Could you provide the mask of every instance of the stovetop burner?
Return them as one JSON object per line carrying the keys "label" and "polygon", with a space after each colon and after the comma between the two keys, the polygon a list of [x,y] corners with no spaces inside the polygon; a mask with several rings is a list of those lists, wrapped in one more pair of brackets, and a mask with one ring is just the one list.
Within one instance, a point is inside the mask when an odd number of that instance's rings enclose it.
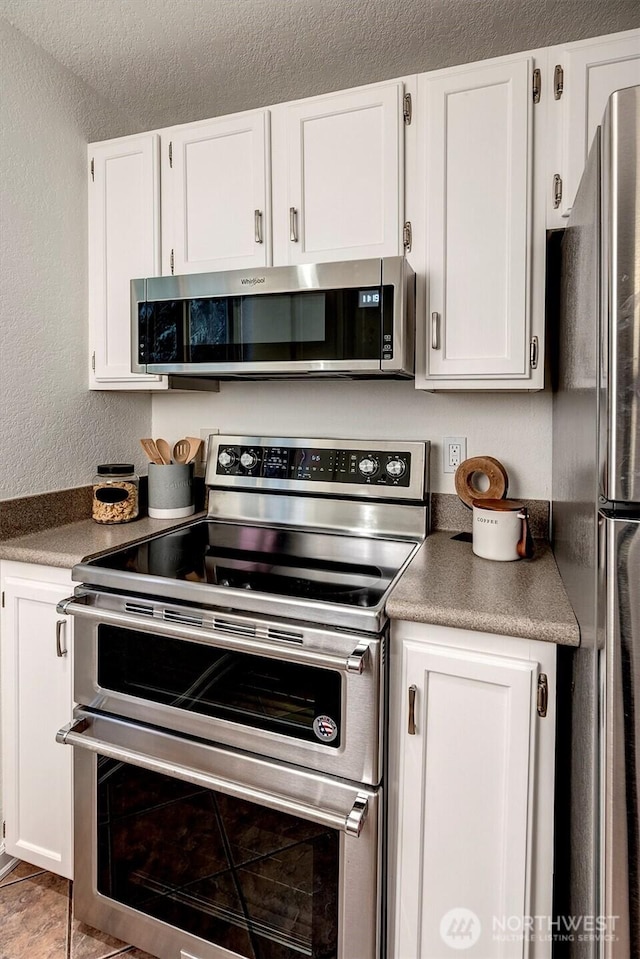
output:
{"label": "stovetop burner", "polygon": [[[89,565],[95,570],[110,570],[131,575],[132,590],[137,576],[210,585],[233,590],[247,590],[287,597],[304,598],[359,607],[373,607],[378,603],[397,571],[413,548],[413,544],[384,540],[364,540],[343,535],[269,527],[260,527],[203,520],[191,525],[116,551],[92,561]],[[377,564],[367,561],[367,551],[373,551]]]}

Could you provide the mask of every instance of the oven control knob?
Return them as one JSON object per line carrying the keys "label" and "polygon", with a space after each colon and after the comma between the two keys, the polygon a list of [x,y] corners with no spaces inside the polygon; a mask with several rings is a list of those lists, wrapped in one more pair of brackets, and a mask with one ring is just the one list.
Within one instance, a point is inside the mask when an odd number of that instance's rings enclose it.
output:
{"label": "oven control knob", "polygon": [[397,458],[395,458],[388,461],[386,465],[386,471],[389,476],[396,478],[400,477],[406,472],[406,465],[404,461]]}
{"label": "oven control knob", "polygon": [[253,468],[257,462],[257,455],[252,451],[246,451],[241,454],[240,461],[241,464],[244,468],[249,469]]}
{"label": "oven control knob", "polygon": [[366,476],[370,476],[377,472],[378,468],[378,463],[376,459],[372,457],[364,457],[358,464],[359,471]]}
{"label": "oven control knob", "polygon": [[231,467],[234,463],[236,458],[235,453],[231,450],[224,449],[219,453],[218,460],[219,465],[226,469]]}

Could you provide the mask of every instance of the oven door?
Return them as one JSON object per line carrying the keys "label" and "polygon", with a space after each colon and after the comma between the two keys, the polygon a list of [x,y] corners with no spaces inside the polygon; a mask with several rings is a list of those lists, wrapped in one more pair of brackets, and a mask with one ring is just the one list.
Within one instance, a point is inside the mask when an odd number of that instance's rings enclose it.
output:
{"label": "oven door", "polygon": [[376,959],[379,950],[381,791],[334,780],[294,767],[227,750],[127,721],[76,709],[74,721],[58,733],[58,741],[74,746],[75,828],[75,914],[78,919],[164,959],[297,959],[302,956],[330,959]]}
{"label": "oven door", "polygon": [[381,637],[274,622],[227,613],[203,615],[203,610],[95,592],[61,604],[59,608],[74,615],[75,658],[74,699],[82,705],[178,731],[376,786],[381,777],[382,721],[384,698]]}

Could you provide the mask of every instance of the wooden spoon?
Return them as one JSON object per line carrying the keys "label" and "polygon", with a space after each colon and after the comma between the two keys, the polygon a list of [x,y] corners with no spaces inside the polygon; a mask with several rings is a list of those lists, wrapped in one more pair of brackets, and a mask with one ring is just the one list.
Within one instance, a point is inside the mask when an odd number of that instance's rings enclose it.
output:
{"label": "wooden spoon", "polygon": [[176,463],[187,464],[193,461],[196,457],[203,442],[201,438],[188,437],[178,440],[173,448],[173,458]]}
{"label": "wooden spoon", "polygon": [[155,442],[152,438],[142,438],[140,441],[142,447],[150,462],[159,465],[163,465],[163,460],[159,452]]}
{"label": "wooden spoon", "polygon": [[160,438],[154,441],[163,464],[168,465],[171,463],[171,450],[168,443],[165,439]]}
{"label": "wooden spoon", "polygon": [[190,444],[188,439],[184,438],[176,442],[173,448],[172,454],[174,462],[182,464],[186,463],[190,450]]}

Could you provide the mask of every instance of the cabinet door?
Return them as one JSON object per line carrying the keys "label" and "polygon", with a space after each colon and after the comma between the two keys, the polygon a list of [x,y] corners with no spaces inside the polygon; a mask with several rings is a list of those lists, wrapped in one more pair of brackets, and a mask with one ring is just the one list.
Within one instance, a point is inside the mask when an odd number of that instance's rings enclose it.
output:
{"label": "cabinet door", "polygon": [[640,84],[640,29],[610,38],[606,38],[569,45],[563,50],[558,50],[558,63],[563,69],[563,91],[560,105],[562,116],[562,175],[563,185],[561,209],[564,216],[569,215],[596,129],[601,122],[608,98],[617,89]]}
{"label": "cabinet door", "polygon": [[436,387],[439,378],[478,380],[494,378],[527,378],[529,372],[532,144],[531,83],[533,59],[526,57],[466,70],[455,70],[422,76],[419,81],[419,123],[423,126],[419,168],[424,179],[425,268],[426,282],[426,378]]}
{"label": "cabinet door", "polygon": [[[398,705],[405,722],[399,762],[397,855],[400,865],[396,884],[395,959],[427,959],[464,946],[466,955],[488,959],[513,959],[524,956],[525,943],[494,938],[493,920],[528,915],[528,836],[530,817],[530,766],[534,752],[534,700],[537,665],[529,661],[405,640],[402,655],[402,702]],[[415,692],[415,728],[411,732],[409,696]]]}
{"label": "cabinet door", "polygon": [[149,135],[89,145],[90,172],[88,201],[89,223],[89,309],[92,361],[90,387],[100,389],[141,389],[166,388],[166,378],[131,372],[131,310],[130,279],[159,275],[160,269],[160,248],[159,135]]}
{"label": "cabinet door", "polygon": [[169,130],[163,134],[163,156],[171,157],[165,178],[169,212],[163,231],[164,245],[169,252],[170,263],[165,263],[165,271],[178,274],[216,271],[266,266],[270,261],[268,181],[269,115],[265,110]]}
{"label": "cabinet door", "polygon": [[294,103],[281,109],[283,143],[274,141],[273,177],[274,183],[274,260],[285,265],[400,255],[402,251],[404,136],[402,83],[396,82],[362,90]]}
{"label": "cabinet door", "polygon": [[[72,838],[73,832],[72,787],[72,752],[55,742],[56,732],[72,718],[72,624],[69,618],[56,615],[56,603],[72,592],[73,584],[67,571],[54,570],[55,582],[46,581],[47,567],[40,567],[41,580],[23,577],[17,565],[11,563],[11,572],[3,575],[4,604],[2,630],[2,665],[3,789],[6,850],[9,854],[68,878],[73,878]],[[59,647],[56,632],[58,620],[64,624],[59,629]]]}

